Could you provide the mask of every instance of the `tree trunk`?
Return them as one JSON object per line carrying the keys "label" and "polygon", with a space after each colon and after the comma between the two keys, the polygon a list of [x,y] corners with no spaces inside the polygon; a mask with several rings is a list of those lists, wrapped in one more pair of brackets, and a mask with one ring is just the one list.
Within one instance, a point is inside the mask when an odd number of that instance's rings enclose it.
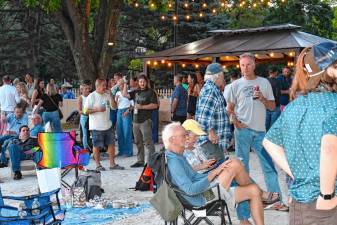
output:
{"label": "tree trunk", "polygon": [[91,2],[88,0],[86,5],[83,9],[81,5],[76,3],[76,0],[63,0],[61,8],[56,14],[56,17],[60,23],[62,28],[69,43],[73,56],[78,76],[80,80],[90,80],[94,81],[97,77],[106,78],[112,62],[113,48],[108,45],[108,42],[114,42],[116,35],[119,16],[122,0],[101,0],[99,9],[95,19],[95,25],[93,37],[94,44],[90,45],[88,26],[88,5]]}

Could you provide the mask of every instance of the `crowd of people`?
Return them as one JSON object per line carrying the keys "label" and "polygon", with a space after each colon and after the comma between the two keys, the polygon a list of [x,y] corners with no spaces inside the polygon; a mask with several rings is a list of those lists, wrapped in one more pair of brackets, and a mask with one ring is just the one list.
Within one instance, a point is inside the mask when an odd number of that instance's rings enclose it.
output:
{"label": "crowd of people", "polygon": [[[162,136],[167,158],[168,169],[173,183],[185,193],[184,198],[194,206],[204,205],[206,201],[202,193],[216,183],[226,189],[235,188],[234,196],[237,203],[236,211],[241,225],[251,225],[249,219],[251,214],[256,225],[264,225],[263,208],[288,212],[290,204],[290,225],[315,224],[318,219],[321,224],[332,224],[337,218],[337,199],[335,195],[337,168],[335,162],[337,156],[337,45],[327,42],[305,49],[298,58],[294,77],[290,68],[284,66],[280,75],[277,67],[270,66],[266,78],[255,74],[255,56],[250,53],[244,53],[240,57],[241,76],[234,73],[229,75],[230,83],[226,84],[224,71],[221,64],[215,63],[208,65],[204,74],[198,72],[183,76],[179,74],[174,75],[174,89],[171,99],[171,123],[163,129]],[[141,73],[128,81],[121,73],[116,73],[109,79],[96,79],[93,90],[91,81],[82,81],[77,107],[80,117],[81,140],[84,148],[92,149],[97,171],[103,171],[107,169],[101,165],[101,149],[108,149],[110,170],[124,170],[123,166],[118,165],[115,160],[116,156],[133,157],[133,142],[137,149],[137,161],[130,167],[143,167],[155,151],[154,143],[158,142],[158,114],[160,101],[146,74]],[[61,96],[53,79],[45,86],[44,81],[35,79],[28,73],[23,82],[12,83],[8,76],[3,76],[3,84],[0,89],[1,127],[3,131],[0,137],[1,156],[0,167],[8,166],[7,151],[11,161],[15,179],[21,179],[20,160],[29,159],[37,161],[39,157],[28,150],[36,144],[36,134],[44,131],[44,124],[49,122],[54,132],[62,132],[59,109],[64,99],[74,98],[69,85],[64,86],[65,91]],[[262,169],[267,191],[262,190],[249,174],[249,157],[252,150],[256,153]],[[274,162],[285,172],[290,198],[288,204],[283,200],[278,175]],[[228,157],[229,149],[235,149],[235,157]],[[28,114],[32,119],[33,128],[28,128]],[[114,150],[117,135],[118,155]]]}
{"label": "crowd of people", "polygon": [[[182,120],[182,115],[174,122],[166,126],[163,131],[163,140],[166,150],[167,161],[172,183],[183,191],[185,200],[196,206],[204,205],[206,200],[202,194],[210,188],[214,182],[226,189],[233,186],[235,200],[238,204],[237,213],[241,225],[250,225],[249,217],[251,212],[255,224],[264,224],[262,207],[285,211],[289,210],[288,206],[283,202],[282,195],[274,162],[286,173],[290,209],[289,224],[296,225],[335,224],[337,216],[337,198],[335,192],[337,185],[337,168],[335,162],[337,158],[337,44],[326,42],[304,49],[298,58],[295,70],[295,76],[291,76],[290,69],[284,66],[282,74],[278,75],[275,67],[270,67],[268,79],[255,75],[255,58],[253,54],[245,53],[240,56],[241,79],[233,75],[233,82],[224,88],[224,73],[221,65],[217,63],[209,64],[206,70],[203,84],[196,105],[195,120]],[[266,185],[267,191],[262,191],[254,181],[254,177],[249,178],[249,157],[251,149],[255,151],[261,165]],[[179,101],[186,102],[186,93],[182,93],[180,79],[175,79],[177,95],[173,95],[172,105],[179,106]],[[234,136],[235,150],[235,157],[224,157],[231,141]],[[234,133],[230,124],[234,124]],[[214,164],[220,165],[214,168]]]}

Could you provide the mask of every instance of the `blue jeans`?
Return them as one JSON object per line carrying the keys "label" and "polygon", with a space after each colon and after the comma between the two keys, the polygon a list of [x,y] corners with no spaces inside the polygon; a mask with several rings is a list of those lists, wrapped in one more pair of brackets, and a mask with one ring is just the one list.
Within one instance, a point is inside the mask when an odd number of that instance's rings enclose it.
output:
{"label": "blue jeans", "polygon": [[[273,162],[269,155],[262,146],[262,142],[266,132],[261,132],[257,131],[247,128],[236,128],[234,133],[235,137],[235,151],[237,157],[241,158],[247,172],[249,173],[249,158],[250,148],[254,149],[259,159],[263,172],[266,185],[269,192],[275,192],[279,193],[280,197],[282,196],[278,180],[278,175]],[[244,201],[246,202],[239,203],[237,208],[238,218],[241,219],[247,219],[241,213],[248,211],[249,213],[249,208],[248,201]]]}
{"label": "blue jeans", "polygon": [[152,121],[152,137],[153,143],[158,143],[158,136],[159,120],[159,109],[156,109],[152,111],[151,119]]}
{"label": "blue jeans", "polygon": [[88,116],[86,115],[80,115],[80,124],[82,131],[82,144],[84,148],[89,149],[90,149],[89,145],[88,144],[88,131],[86,127],[86,123],[88,119]]}
{"label": "blue jeans", "polygon": [[51,126],[52,126],[53,132],[62,132],[61,126],[61,122],[60,120],[58,111],[56,110],[57,111],[47,112],[48,111],[43,112],[42,116],[44,123],[45,124],[49,122],[50,122]]}
{"label": "blue jeans", "polygon": [[22,151],[22,147],[18,145],[12,144],[9,147],[10,157],[12,164],[12,172],[21,171],[21,167],[20,163],[22,160],[26,160],[31,159],[36,163],[40,161],[42,154],[41,152],[36,152],[32,154],[26,154]]}
{"label": "blue jeans", "polygon": [[2,145],[8,140],[15,138],[17,136],[11,135],[5,135],[0,137],[0,147],[1,153],[0,162],[4,164],[5,164],[9,163],[7,161],[6,155],[7,145],[5,146]]}
{"label": "blue jeans", "polygon": [[117,111],[119,110],[115,109],[116,110],[110,109],[110,119],[112,122],[112,128],[115,129],[117,120]]}
{"label": "blue jeans", "polygon": [[277,120],[281,113],[280,108],[281,107],[277,106],[274,111],[272,111],[266,110],[266,122],[265,120],[266,127],[267,132],[276,120]]}
{"label": "blue jeans", "polygon": [[131,156],[133,155],[132,131],[132,119],[130,111],[127,116],[123,116],[123,113],[129,109],[127,108],[123,109],[118,109],[117,114],[117,128],[118,144],[118,148],[119,152],[118,155],[122,155]]}

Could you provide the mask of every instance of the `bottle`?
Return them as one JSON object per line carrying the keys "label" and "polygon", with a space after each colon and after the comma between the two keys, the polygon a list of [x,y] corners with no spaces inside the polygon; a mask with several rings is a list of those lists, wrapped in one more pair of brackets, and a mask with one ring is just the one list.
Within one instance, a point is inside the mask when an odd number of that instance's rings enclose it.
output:
{"label": "bottle", "polygon": [[40,204],[38,200],[38,198],[34,198],[32,205],[32,215],[39,215],[40,213],[40,208],[39,210]]}
{"label": "bottle", "polygon": [[72,208],[72,194],[70,189],[66,188],[64,192],[65,206],[67,209],[68,209]]}
{"label": "bottle", "polygon": [[18,209],[18,216],[21,218],[25,217],[26,215],[27,217],[27,213],[25,209],[26,209],[26,206],[24,202],[23,202],[19,204]]}

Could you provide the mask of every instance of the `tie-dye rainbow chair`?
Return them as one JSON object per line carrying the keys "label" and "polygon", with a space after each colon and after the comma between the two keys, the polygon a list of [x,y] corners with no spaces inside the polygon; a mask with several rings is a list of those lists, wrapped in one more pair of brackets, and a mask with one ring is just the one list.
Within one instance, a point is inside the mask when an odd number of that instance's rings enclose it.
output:
{"label": "tie-dye rainbow chair", "polygon": [[39,147],[35,148],[34,151],[39,151],[42,156],[40,160],[37,164],[37,167],[41,169],[49,168],[59,168],[64,169],[61,174],[61,184],[66,187],[70,189],[70,185],[62,179],[73,169],[75,169],[75,174],[77,179],[78,173],[78,169],[83,169],[84,166],[88,165],[90,157],[88,149],[83,149],[75,144],[75,131],[71,132],[46,132],[38,133],[38,141]]}

